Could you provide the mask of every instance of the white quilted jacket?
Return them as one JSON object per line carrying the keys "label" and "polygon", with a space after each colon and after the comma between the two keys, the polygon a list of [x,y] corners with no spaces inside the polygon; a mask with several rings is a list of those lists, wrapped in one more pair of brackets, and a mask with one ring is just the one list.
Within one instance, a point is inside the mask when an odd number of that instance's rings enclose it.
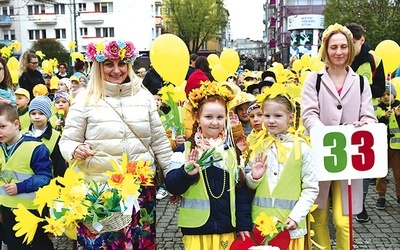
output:
{"label": "white quilted jacket", "polygon": [[[89,180],[93,179],[97,181],[105,181],[104,171],[113,170],[108,156],[114,157],[120,163],[122,153],[128,153],[128,161],[138,161],[140,158],[146,161],[150,160],[154,170],[154,159],[148,151],[148,147],[152,149],[162,169],[166,170],[169,164],[172,153],[170,144],[160,120],[156,105],[150,92],[142,86],[141,80],[137,79],[122,85],[105,82],[106,88],[106,101],[116,109],[114,111],[104,100],[100,100],[97,105],[89,104],[85,106],[86,96],[86,91],[80,92],[74,100],[69,110],[64,131],[59,144],[62,155],[71,165],[74,151],[80,144],[88,144],[95,153],[95,156],[89,157],[84,161],[79,161],[76,167],[81,171],[85,173],[85,178]],[[131,131],[116,112],[120,114],[140,138],[144,144],[144,146],[140,141]],[[132,83],[134,91],[132,92]]]}

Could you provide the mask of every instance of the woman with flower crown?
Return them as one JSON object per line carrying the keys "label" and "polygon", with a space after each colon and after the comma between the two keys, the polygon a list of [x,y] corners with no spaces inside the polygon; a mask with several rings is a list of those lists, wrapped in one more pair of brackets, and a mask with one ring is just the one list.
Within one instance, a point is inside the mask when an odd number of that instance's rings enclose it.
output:
{"label": "woman with flower crown", "polygon": [[[125,152],[128,156],[128,161],[137,161],[142,160],[151,162],[151,167],[155,170],[154,162],[157,161],[161,168],[166,169],[169,163],[172,152],[158,113],[156,105],[150,92],[142,86],[141,80],[137,78],[132,68],[132,64],[138,52],[132,42],[120,40],[87,45],[86,58],[93,63],[87,89],[82,91],[75,97],[68,114],[63,135],[60,141],[60,149],[67,162],[76,162],[76,170],[85,173],[85,179],[103,182],[107,180],[106,171],[113,171],[113,167],[108,158],[112,157],[119,162]],[[155,215],[156,193],[156,186],[142,186],[138,200],[139,208],[132,206],[132,223],[119,231],[98,234],[90,231],[85,225],[80,224],[78,230],[78,249],[156,249]]]}
{"label": "woman with flower crown", "polygon": [[[377,122],[372,105],[372,95],[367,78],[356,74],[350,66],[355,56],[355,50],[352,38],[352,33],[346,27],[339,24],[330,26],[324,31],[319,56],[326,65],[319,74],[315,72],[310,72],[305,80],[302,97],[303,112],[302,116],[304,125],[308,131],[317,126],[345,125],[350,124],[357,126]],[[314,241],[329,250],[331,248],[330,235],[328,226],[330,206],[332,209],[333,224],[336,230],[336,245],[338,250],[345,250],[350,249],[350,234],[347,181],[319,181],[320,191],[315,203],[319,206],[313,213],[315,221],[311,226],[315,232]],[[363,198],[363,189],[362,180],[351,180],[352,198],[353,215],[362,212]],[[319,91],[317,85],[318,77],[320,80]]]}
{"label": "woman with flower crown", "polygon": [[[243,171],[239,163],[238,151],[234,144],[231,132],[231,124],[228,118],[227,102],[233,99],[234,95],[225,85],[208,81],[202,83],[201,87],[190,92],[189,99],[194,108],[194,132],[185,144],[175,151],[168,169],[165,183],[168,191],[172,194],[182,196],[181,206],[178,218],[178,225],[182,230],[185,249],[196,250],[207,250],[228,249],[235,238],[235,232],[239,232],[240,236],[244,240],[252,229],[251,214],[251,203],[245,183]],[[238,123],[238,118],[236,117],[232,123]]]}

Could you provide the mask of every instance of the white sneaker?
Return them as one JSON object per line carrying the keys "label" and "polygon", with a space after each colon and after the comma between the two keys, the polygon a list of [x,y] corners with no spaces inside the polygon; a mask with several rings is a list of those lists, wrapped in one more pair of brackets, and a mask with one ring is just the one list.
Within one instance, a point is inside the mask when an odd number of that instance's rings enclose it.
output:
{"label": "white sneaker", "polygon": [[160,187],[157,192],[156,197],[157,200],[160,200],[168,196],[168,193],[164,188]]}

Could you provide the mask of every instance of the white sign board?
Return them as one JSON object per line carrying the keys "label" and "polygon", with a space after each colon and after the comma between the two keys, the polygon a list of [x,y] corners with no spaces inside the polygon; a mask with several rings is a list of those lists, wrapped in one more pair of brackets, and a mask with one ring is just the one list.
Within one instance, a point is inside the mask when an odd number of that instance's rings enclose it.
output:
{"label": "white sign board", "polygon": [[289,16],[288,19],[288,30],[305,29],[325,29],[324,26],[324,16],[322,15],[317,15],[313,14],[315,15],[297,15]]}
{"label": "white sign board", "polygon": [[330,180],[344,180],[353,179],[376,178],[386,177],[388,170],[387,145],[387,127],[381,123],[369,124],[360,127],[356,127],[352,125],[340,126],[328,126],[314,127],[310,132],[310,137],[312,146],[313,156],[319,181]]}

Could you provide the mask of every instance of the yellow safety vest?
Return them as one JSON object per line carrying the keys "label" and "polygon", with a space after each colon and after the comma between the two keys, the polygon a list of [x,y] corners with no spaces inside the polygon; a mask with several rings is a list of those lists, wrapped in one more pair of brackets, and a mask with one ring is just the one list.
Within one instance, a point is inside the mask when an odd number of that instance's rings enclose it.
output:
{"label": "yellow safety vest", "polygon": [[[357,70],[357,74],[364,76],[367,78],[370,85],[373,83],[373,79],[374,73],[371,68],[370,62],[366,62],[362,64],[361,64]],[[374,59],[375,65],[375,69],[380,64],[381,60],[381,58],[375,55],[372,55]],[[377,111],[378,103],[379,105],[378,99],[379,98],[372,98],[372,103],[375,111],[376,109]],[[370,51],[369,53],[371,53]]]}
{"label": "yellow safety vest", "polygon": [[[56,145],[58,139],[60,135],[60,132],[55,130],[56,129],[52,129],[52,133],[50,139],[47,139],[43,137],[42,136],[41,140],[45,146],[49,149],[50,153],[50,155],[53,151]],[[22,130],[21,131],[22,134],[26,134],[27,131],[28,133],[29,127]]]}
{"label": "yellow safety vest", "polygon": [[[35,148],[43,143],[34,141],[24,141],[15,151],[10,157],[6,163],[6,161],[4,152],[1,153],[0,160],[2,164],[3,177],[7,178],[10,177],[12,178],[11,183],[18,183],[23,181],[29,178],[34,175],[34,173],[30,166],[31,159]],[[33,204],[33,200],[36,196],[35,192],[27,193],[23,193],[11,196],[6,193],[4,187],[4,178],[0,178],[0,204],[10,208],[16,208],[19,203],[23,204],[27,209],[35,209],[38,207]]]}
{"label": "yellow safety vest", "polygon": [[[210,201],[202,171],[199,171],[200,178],[198,182],[190,186],[190,187],[182,196],[179,214],[178,217],[178,226],[186,228],[196,228],[205,224],[210,216]],[[235,148],[231,147],[224,151],[227,155],[227,157],[223,157],[226,162],[224,171],[228,171],[229,175],[229,189],[230,197],[231,222],[234,227],[236,226],[236,219],[235,212],[236,214],[235,199],[235,184],[236,186],[235,178],[238,167],[236,159],[236,155]],[[185,154],[186,156],[190,149],[185,143]]]}
{"label": "yellow safety vest", "polygon": [[[396,117],[394,112],[392,112],[391,117],[390,115],[388,126],[390,135],[394,135],[392,136],[390,136],[389,141],[390,148],[395,149],[400,149],[400,130],[399,125],[397,122]],[[382,108],[378,107],[378,108],[375,112],[375,113],[378,119],[379,118],[385,116],[386,113]]]}
{"label": "yellow safety vest", "polygon": [[26,113],[20,116],[19,115],[20,125],[21,130],[25,129],[29,127],[31,120],[30,122],[30,117],[29,112],[26,112]]}
{"label": "yellow safety vest", "polygon": [[[256,190],[255,196],[253,200],[252,211],[252,220],[255,221],[260,212],[263,212],[270,216],[274,216],[284,223],[296,204],[301,194],[301,177],[302,157],[296,160],[295,157],[294,149],[292,149],[287,161],[276,186],[272,192],[269,187],[268,177],[264,176]],[[297,226],[300,228],[306,228],[306,221],[304,220]],[[294,145],[300,147],[300,153],[301,151],[301,145]]]}

